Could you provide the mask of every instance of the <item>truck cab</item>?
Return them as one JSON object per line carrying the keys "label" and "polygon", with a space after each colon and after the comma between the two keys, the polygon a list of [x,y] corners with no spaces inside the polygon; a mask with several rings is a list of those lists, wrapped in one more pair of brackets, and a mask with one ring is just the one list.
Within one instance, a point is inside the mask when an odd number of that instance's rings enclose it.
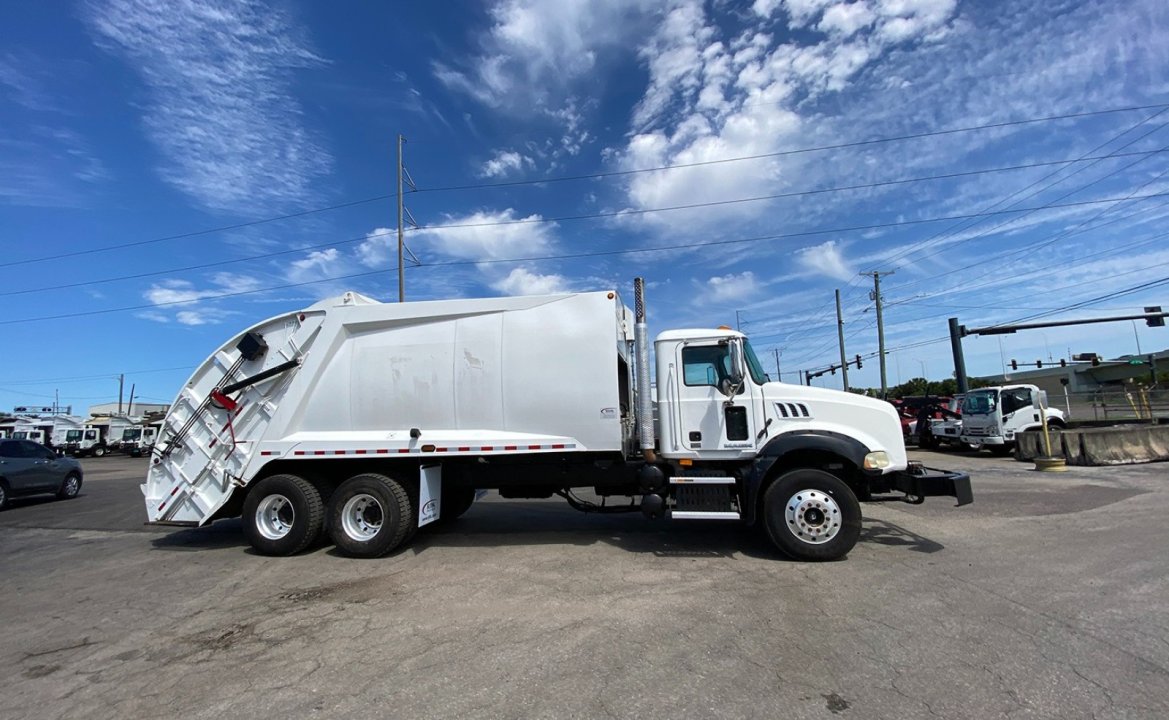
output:
{"label": "truck cab", "polygon": [[728,329],[713,330],[673,330],[660,333],[655,340],[660,454],[668,460],[711,461],[751,461],[774,439],[792,432],[850,439],[847,444],[866,448],[859,456],[858,466],[906,467],[907,458],[896,412],[890,404],[873,398],[831,390],[770,381],[748,339],[741,333]]}
{"label": "truck cab", "polygon": [[121,437],[120,450],[133,457],[141,457],[144,453],[148,453],[153,448],[159,427],[153,424],[144,426],[124,429]]}
{"label": "truck cab", "polygon": [[1035,408],[1036,396],[1043,391],[1033,385],[1022,384],[977,389],[966,393],[961,410],[962,419],[961,440],[975,449],[985,448],[996,454],[1007,454],[1013,450],[1018,433],[1040,428],[1044,422],[1041,413],[1046,414],[1046,421],[1049,426],[1061,428],[1066,424],[1063,412],[1055,408],[1046,407],[1042,410]]}

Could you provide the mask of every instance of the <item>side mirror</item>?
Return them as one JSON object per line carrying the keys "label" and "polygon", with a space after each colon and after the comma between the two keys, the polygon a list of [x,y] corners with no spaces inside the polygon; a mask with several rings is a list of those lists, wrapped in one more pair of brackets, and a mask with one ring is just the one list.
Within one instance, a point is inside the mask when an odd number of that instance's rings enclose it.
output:
{"label": "side mirror", "polygon": [[730,343],[731,357],[731,380],[734,385],[738,386],[743,384],[746,373],[742,343],[736,340]]}

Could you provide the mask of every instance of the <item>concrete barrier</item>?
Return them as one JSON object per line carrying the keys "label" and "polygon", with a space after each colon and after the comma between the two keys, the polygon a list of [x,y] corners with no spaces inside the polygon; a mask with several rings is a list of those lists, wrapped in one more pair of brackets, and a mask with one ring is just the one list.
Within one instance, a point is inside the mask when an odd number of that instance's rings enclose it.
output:
{"label": "concrete barrier", "polygon": [[[1123,425],[1103,428],[1078,428],[1050,431],[1052,454],[1063,456],[1069,465],[1094,466],[1169,461],[1169,425]],[[1046,455],[1041,429],[1018,434],[1015,456],[1019,461],[1033,461],[1037,457]]]}

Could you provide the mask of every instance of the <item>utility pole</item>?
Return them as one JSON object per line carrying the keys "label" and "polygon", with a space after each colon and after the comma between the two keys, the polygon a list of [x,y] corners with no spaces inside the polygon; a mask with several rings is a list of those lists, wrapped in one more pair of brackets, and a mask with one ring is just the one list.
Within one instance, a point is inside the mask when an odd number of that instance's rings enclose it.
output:
{"label": "utility pole", "polygon": [[843,388],[844,392],[849,392],[848,371],[848,363],[846,358],[844,338],[840,290],[836,289],[835,294],[838,329],[838,335],[841,363]]}
{"label": "utility pole", "polygon": [[782,376],[780,368],[780,351],[778,348],[774,348],[776,368],[776,380],[782,382]]}
{"label": "utility pole", "polygon": [[123,396],[124,374],[119,374],[119,393],[118,410],[118,414],[121,415],[123,407]]}
{"label": "utility pole", "polygon": [[397,258],[398,284],[398,301],[403,303],[405,298],[404,287],[404,254],[403,217],[404,213],[403,178],[404,171],[403,160],[403,146],[405,139],[400,133],[397,137]]}
{"label": "utility pole", "polygon": [[875,303],[878,334],[881,390],[881,399],[887,399],[887,378],[883,321],[883,301],[880,291],[880,278],[882,274],[891,275],[894,271],[882,273],[878,270],[861,274],[873,276],[874,282],[874,289],[870,296]]}

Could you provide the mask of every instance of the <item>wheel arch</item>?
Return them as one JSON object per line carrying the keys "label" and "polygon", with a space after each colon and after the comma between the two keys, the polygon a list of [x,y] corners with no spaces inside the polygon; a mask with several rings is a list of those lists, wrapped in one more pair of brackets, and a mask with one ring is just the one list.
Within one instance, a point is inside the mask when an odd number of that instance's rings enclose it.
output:
{"label": "wheel arch", "polygon": [[745,519],[748,525],[754,525],[760,516],[763,497],[768,487],[782,474],[792,469],[807,468],[823,470],[837,476],[850,487],[859,499],[868,498],[868,483],[862,471],[865,456],[870,452],[869,448],[854,438],[826,430],[782,435],[774,438],[758,453],[753,467],[745,482]]}

